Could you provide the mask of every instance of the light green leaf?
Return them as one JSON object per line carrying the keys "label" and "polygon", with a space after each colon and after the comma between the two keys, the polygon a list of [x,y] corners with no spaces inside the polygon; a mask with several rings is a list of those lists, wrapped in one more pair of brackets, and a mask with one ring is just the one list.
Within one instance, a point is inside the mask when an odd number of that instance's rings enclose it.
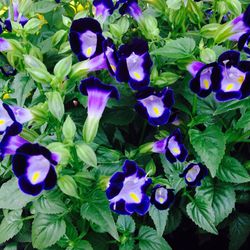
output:
{"label": "light green leaf", "polygon": [[201,159],[209,169],[213,178],[216,174],[216,172],[223,157],[225,152],[225,140],[224,135],[218,127],[214,126],[209,126],[211,127],[206,128],[206,130],[202,132],[199,131],[194,129],[190,129],[189,132],[191,143],[197,153],[200,157]]}
{"label": "light green leaf", "polygon": [[167,41],[164,47],[155,50],[150,54],[154,55],[157,55],[171,59],[182,59],[186,57],[190,57],[191,56],[193,51],[195,48],[195,42],[192,38],[184,37],[185,38],[181,38],[174,40]]}
{"label": "light green leaf", "polygon": [[27,195],[21,192],[18,186],[16,178],[12,178],[12,179],[3,184],[0,189],[0,208],[6,209],[10,209],[14,210],[23,208],[27,203],[35,199],[33,198],[35,197],[28,195]]}
{"label": "light green leaf", "polygon": [[118,231],[122,232],[123,233],[127,232],[132,233],[135,231],[135,223],[132,217],[130,216],[124,215],[120,215],[118,218],[117,223],[117,227]]}
{"label": "light green leaf", "polygon": [[48,197],[40,197],[39,199],[33,202],[33,205],[36,211],[40,213],[47,214],[57,214],[65,212],[67,209],[63,201],[58,198],[52,199]]}
{"label": "light green leaf", "polygon": [[196,193],[196,197],[208,201],[210,205],[211,205],[214,212],[215,218],[215,223],[213,224],[217,225],[225,219],[231,213],[235,206],[236,199],[235,197],[235,193],[233,187],[227,184],[219,182],[215,183],[212,179],[205,178],[207,179],[202,183],[202,186],[197,189]]}
{"label": "light green leaf", "polygon": [[34,248],[42,249],[50,246],[54,244],[65,234],[66,230],[66,226],[65,221],[61,218],[55,215],[38,214],[38,215],[34,220],[32,224],[32,244]]}
{"label": "light green leaf", "polygon": [[168,213],[169,211],[168,209],[164,210],[160,210],[156,208],[156,207],[152,205],[150,208],[149,213],[149,214],[153,221],[157,231],[157,234],[160,236],[162,236],[165,229],[168,217]]}
{"label": "light green leaf", "polygon": [[3,219],[0,225],[0,244],[10,239],[18,233],[21,229],[23,225],[23,221],[21,219],[22,210],[16,210],[8,213]]}
{"label": "light green leaf", "polygon": [[248,214],[238,214],[234,221],[230,224],[229,229],[229,235],[230,239],[229,246],[229,250],[238,250],[247,239],[247,238],[250,233],[250,215]]}
{"label": "light green leaf", "polygon": [[76,148],[77,154],[80,159],[87,164],[91,166],[97,166],[97,160],[96,155],[94,151],[90,146],[85,143],[78,143],[76,146]]}
{"label": "light green leaf", "polygon": [[65,176],[61,176],[58,180],[58,185],[61,191],[67,195],[77,198],[79,198],[77,190],[77,185],[75,181],[72,176],[68,175],[63,175]]}
{"label": "light green leaf", "polygon": [[56,3],[54,3],[50,1],[43,1],[41,2],[37,2],[32,5],[33,8],[32,8],[34,12],[39,13],[47,13],[51,11],[59,5]]}
{"label": "light green leaf", "polygon": [[98,190],[94,192],[93,192],[86,203],[83,204],[81,208],[81,215],[83,218],[88,220],[96,224],[102,228],[118,241],[119,241],[119,236],[116,228],[115,223],[110,210],[108,201],[106,197],[104,192]]}
{"label": "light green leaf", "polygon": [[71,248],[69,249],[76,250],[93,250],[93,248],[89,242],[85,240],[79,240],[81,241],[77,241],[77,242],[73,244],[75,245]]}
{"label": "light green leaf", "polygon": [[146,226],[141,226],[139,232],[138,239],[139,237],[139,248],[142,250],[170,250],[172,249],[169,245],[165,240],[164,238],[159,236],[155,230],[150,227]]}
{"label": "light green leaf", "polygon": [[201,198],[197,198],[191,202],[187,205],[186,210],[188,215],[196,225],[197,225],[201,228],[213,234],[218,234],[217,230],[214,225],[215,216],[212,208],[208,201],[205,200]]}
{"label": "light green leaf", "polygon": [[243,183],[248,182],[250,181],[250,177],[247,171],[244,167],[238,160],[234,158],[229,156],[225,156],[222,161],[217,172],[217,177],[221,180],[226,182],[235,183]]}

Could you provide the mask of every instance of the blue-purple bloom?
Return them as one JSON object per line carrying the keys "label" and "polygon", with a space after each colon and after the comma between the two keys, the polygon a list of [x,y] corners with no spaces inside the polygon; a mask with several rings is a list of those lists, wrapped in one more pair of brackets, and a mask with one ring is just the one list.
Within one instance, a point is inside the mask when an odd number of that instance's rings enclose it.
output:
{"label": "blue-purple bloom", "polygon": [[11,48],[11,46],[9,42],[5,39],[0,37],[0,52],[10,50]]}
{"label": "blue-purple bloom", "polygon": [[250,40],[250,32],[248,32],[244,34],[239,38],[238,45],[238,49],[241,51],[242,50],[249,55],[250,55],[250,48],[248,47]]}
{"label": "blue-purple bloom", "polygon": [[205,64],[200,62],[195,61],[190,64],[189,64],[187,68],[190,73],[191,73],[193,77],[190,82],[190,86],[191,90],[199,96],[204,98],[208,96],[212,91],[213,90],[213,86],[211,77],[213,69],[216,64],[216,63]]}
{"label": "blue-purple bloom", "polygon": [[147,119],[152,126],[164,125],[168,122],[173,104],[174,104],[174,99],[173,92],[171,89],[165,88],[162,90],[157,92],[153,88],[149,88],[137,93],[136,98],[137,96],[137,102],[135,106],[135,109],[146,119]]}
{"label": "blue-purple bloom", "polygon": [[179,129],[176,129],[167,137],[166,142],[166,148],[165,155],[168,161],[172,163],[176,162],[178,159],[180,162],[184,162],[186,159],[188,155],[188,151],[187,150],[182,142],[182,140],[181,133]]}
{"label": "blue-purple bloom", "polygon": [[25,17],[21,15],[21,17],[19,17],[18,4],[18,2],[17,1],[13,1],[13,19],[11,19],[11,13],[9,8],[9,15],[7,19],[6,19],[4,23],[5,23],[5,27],[10,33],[12,30],[11,20],[13,20],[15,22],[19,21],[20,24],[24,27],[24,26],[28,21],[29,20]]}
{"label": "blue-purple bloom", "polygon": [[140,90],[148,86],[150,81],[150,70],[152,65],[152,61],[149,54],[148,50],[148,46],[147,42],[141,39],[136,38],[129,44],[121,45],[118,51],[119,61],[117,67],[116,73],[116,77],[117,81],[122,82],[128,82],[131,88],[135,90]]}
{"label": "blue-purple bloom", "polygon": [[150,201],[157,209],[162,210],[168,209],[174,200],[174,194],[173,189],[168,189],[164,186],[160,185],[156,185],[152,190],[151,198]]}
{"label": "blue-purple bloom", "polygon": [[17,149],[12,161],[12,169],[15,175],[18,179],[18,183],[20,188],[24,193],[35,196],[39,194],[44,190],[49,190],[53,188],[56,184],[57,178],[55,167],[59,161],[59,156],[56,154],[51,152],[46,148],[42,146],[37,143],[34,144],[30,143],[26,143]]}
{"label": "blue-purple bloom", "polygon": [[122,15],[127,14],[131,15],[134,19],[138,21],[142,14],[141,8],[140,8],[138,4],[138,0],[118,0],[118,1],[115,8],[119,8],[117,7],[121,5],[121,7],[119,9],[119,13]]}
{"label": "blue-purple bloom", "polygon": [[7,65],[2,65],[4,66],[0,67],[0,72],[3,72],[1,73],[8,77],[10,76],[14,76],[17,72],[16,69],[14,69],[11,65],[5,64]]}
{"label": "blue-purple bloom", "polygon": [[244,13],[237,17],[231,21],[232,29],[232,34],[229,38],[229,40],[236,41],[238,41],[241,36],[249,31],[250,31],[250,5],[249,5]]}
{"label": "blue-purple bloom", "polygon": [[117,172],[110,178],[109,185],[106,191],[107,198],[109,199],[111,211],[112,210],[117,213],[126,215],[130,215],[135,212],[140,215],[144,215],[148,210],[150,206],[150,200],[146,192],[152,181],[150,178],[147,178],[145,171],[141,168],[137,166],[137,164],[133,161],[125,160],[123,167],[123,172]]}
{"label": "blue-purple bloom", "polygon": [[208,175],[208,171],[207,167],[200,163],[190,163],[179,176],[182,177],[184,177],[186,184],[190,187],[194,187],[199,186],[201,185],[201,181],[204,177]]}
{"label": "blue-purple bloom", "polygon": [[102,115],[106,105],[109,98],[114,98],[119,99],[119,93],[117,89],[113,86],[111,85],[104,84],[98,79],[94,77],[89,77],[89,78],[82,80],[79,89],[82,94],[88,96],[88,115],[84,125],[83,132],[84,138],[86,142],[89,142],[93,140],[96,135],[100,119]]}
{"label": "blue-purple bloom", "polygon": [[70,29],[69,38],[70,45],[72,50],[76,55],[77,56],[79,61],[80,61],[93,58],[103,53],[103,48],[102,44],[104,40],[104,38],[102,34],[102,29],[98,21],[92,18],[81,18],[73,21]]}
{"label": "blue-purple bloom", "polygon": [[213,88],[215,92],[215,98],[219,101],[226,101],[236,99],[242,99],[250,95],[250,83],[249,85],[250,77],[250,67],[249,69],[250,62],[246,61],[240,61],[240,53],[236,51],[225,51],[218,59],[218,64],[214,68],[212,74]]}
{"label": "blue-purple bloom", "polygon": [[102,16],[103,18],[104,21],[108,16],[112,14],[115,8],[114,9],[114,5],[113,0],[94,0],[93,3],[93,4],[95,7],[95,16]]}

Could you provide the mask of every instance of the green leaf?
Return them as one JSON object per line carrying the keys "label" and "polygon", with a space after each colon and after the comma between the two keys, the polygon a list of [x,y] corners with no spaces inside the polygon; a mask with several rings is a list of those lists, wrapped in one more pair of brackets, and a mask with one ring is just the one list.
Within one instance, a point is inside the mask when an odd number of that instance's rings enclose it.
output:
{"label": "green leaf", "polygon": [[34,12],[39,13],[47,13],[51,11],[59,5],[56,3],[54,3],[50,1],[41,1],[43,2],[38,2],[33,4],[32,7],[34,8],[32,8]]}
{"label": "green leaf", "polygon": [[11,243],[7,245],[6,245],[4,249],[2,250],[17,250],[17,243]]}
{"label": "green leaf", "polygon": [[56,117],[60,122],[63,116],[65,111],[64,106],[63,100],[59,92],[55,91],[46,93],[48,100],[48,104],[49,110],[52,114],[55,118]]}
{"label": "green leaf", "polygon": [[139,248],[142,250],[170,250],[172,249],[169,245],[165,240],[165,239],[159,236],[155,230],[150,227],[146,226],[141,226],[139,232],[138,239],[139,237]]}
{"label": "green leaf", "polygon": [[1,186],[0,191],[0,208],[7,209],[15,210],[16,209],[20,209],[27,205],[26,204],[34,199],[34,197],[29,195],[27,195],[21,192],[18,186],[16,178],[12,178]]}
{"label": "green leaf", "polygon": [[81,215],[83,218],[88,220],[96,224],[102,228],[118,241],[119,241],[119,237],[115,224],[114,220],[110,211],[109,204],[109,203],[104,192],[97,190],[92,193],[87,202],[82,205],[81,210]]}
{"label": "green leaf", "polygon": [[61,218],[55,215],[38,214],[34,220],[32,224],[32,244],[34,248],[42,249],[50,246],[54,244],[65,234],[66,230],[66,226],[65,221]]}
{"label": "green leaf", "polygon": [[209,169],[213,178],[216,174],[216,172],[223,157],[225,152],[225,140],[224,135],[218,127],[214,126],[209,126],[211,127],[206,128],[206,130],[202,132],[199,131],[194,129],[190,129],[189,132],[191,143],[197,153],[200,157],[201,159]]}
{"label": "green leaf", "polygon": [[119,250],[127,250],[136,249],[134,248],[135,242],[135,240],[131,237],[125,240],[127,241],[119,246]]}
{"label": "green leaf", "polygon": [[157,55],[168,58],[173,59],[182,59],[186,57],[190,57],[191,56],[193,51],[195,48],[195,42],[192,38],[184,37],[185,38],[180,38],[175,40],[171,40],[166,43],[164,47],[154,50],[151,54],[153,55]]}
{"label": "green leaf", "polygon": [[77,190],[77,185],[75,181],[72,176],[68,175],[63,175],[65,176],[61,176],[58,180],[58,185],[61,191],[67,195],[77,198],[79,198]]}
{"label": "green leaf", "polygon": [[85,240],[79,240],[81,241],[77,241],[76,244],[75,242],[73,248],[69,248],[69,249],[76,250],[93,250],[93,248],[89,242]]}
{"label": "green leaf", "polygon": [[133,233],[135,230],[135,223],[132,217],[130,216],[124,215],[120,215],[118,218],[117,223],[117,227],[118,231],[122,232],[123,233],[130,232],[128,233]]}
{"label": "green leaf", "polygon": [[235,183],[243,183],[248,182],[250,181],[250,177],[247,171],[244,167],[238,160],[234,158],[229,156],[225,156],[222,161],[217,172],[217,177],[221,180],[226,182]]}
{"label": "green leaf", "polygon": [[10,239],[18,233],[21,229],[23,225],[23,221],[21,219],[22,210],[16,210],[8,213],[3,219],[0,225],[0,244]]}
{"label": "green leaf", "polygon": [[39,199],[33,202],[33,205],[36,211],[40,213],[47,214],[57,214],[65,212],[67,209],[63,201],[58,198],[50,199],[52,198],[46,197],[40,197]]}
{"label": "green leaf", "polygon": [[180,210],[180,209],[175,208],[171,208],[169,212],[169,214],[167,222],[165,229],[165,231],[167,234],[171,233],[177,229],[181,222],[182,218],[182,214]]}
{"label": "green leaf", "polygon": [[90,146],[85,143],[81,142],[76,145],[76,149],[78,157],[85,163],[91,166],[97,166],[97,160],[96,155],[94,151]]}
{"label": "green leaf", "polygon": [[215,218],[215,223],[213,224],[217,225],[225,219],[232,211],[234,209],[236,200],[235,195],[234,188],[231,186],[227,184],[223,183],[220,182],[216,183],[211,179],[206,178],[201,187],[198,188],[196,192],[196,197],[208,201],[214,212]]}
{"label": "green leaf", "polygon": [[188,215],[196,225],[197,225],[201,228],[213,234],[218,234],[217,230],[214,225],[215,216],[212,208],[208,201],[207,201],[202,198],[197,198],[191,202],[187,205],[186,210]]}
{"label": "green leaf", "polygon": [[250,110],[247,110],[244,114],[243,113],[241,117],[238,121],[235,126],[236,129],[244,129],[244,133],[245,132],[248,130],[250,130]]}
{"label": "green leaf", "polygon": [[168,217],[168,213],[169,211],[168,209],[164,210],[160,210],[156,208],[156,207],[152,205],[150,208],[149,213],[149,214],[153,221],[157,231],[157,234],[160,236],[162,236],[165,229]]}
{"label": "green leaf", "polygon": [[229,229],[229,235],[230,239],[229,246],[229,250],[236,250],[240,249],[240,248],[247,239],[247,238],[250,233],[250,216],[249,214],[245,214],[241,213],[243,214],[237,214],[237,216],[234,221],[230,224]]}

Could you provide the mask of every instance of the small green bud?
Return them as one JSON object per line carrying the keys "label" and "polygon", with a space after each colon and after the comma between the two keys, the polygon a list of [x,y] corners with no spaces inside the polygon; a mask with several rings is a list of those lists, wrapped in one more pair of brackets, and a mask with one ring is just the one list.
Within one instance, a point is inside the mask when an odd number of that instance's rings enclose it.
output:
{"label": "small green bud", "polygon": [[156,78],[154,84],[152,85],[162,87],[168,86],[174,83],[178,80],[180,76],[174,73],[170,72],[163,72],[161,75]]}
{"label": "small green bud", "polygon": [[242,6],[240,1],[238,0],[225,0],[225,2],[228,7],[229,11],[233,13],[235,16],[239,16],[242,12]]}
{"label": "small green bud", "polygon": [[43,21],[36,18],[33,18],[29,20],[24,27],[24,31],[29,34],[34,34],[38,32],[41,28],[44,22]]}
{"label": "small green bud", "polygon": [[54,117],[61,121],[61,120],[63,116],[65,111],[64,109],[64,105],[63,100],[59,92],[55,91],[47,93],[46,94],[46,95],[48,99],[48,104],[49,110]]}
{"label": "small green bud", "polygon": [[146,143],[140,146],[139,148],[139,152],[140,154],[144,154],[151,153],[152,152],[153,142],[148,142],[150,143]]}
{"label": "small green bud", "polygon": [[147,164],[145,170],[148,176],[153,176],[156,172],[156,166],[153,159],[151,159]]}
{"label": "small green bud", "polygon": [[47,69],[43,62],[39,60],[39,59],[34,56],[30,55],[24,55],[24,62],[26,67],[29,68],[35,68],[42,69],[47,71]]}
{"label": "small green bud", "polygon": [[63,125],[62,131],[64,136],[67,140],[72,140],[74,137],[76,132],[76,128],[75,124],[71,118],[69,117],[71,116],[67,116],[67,117]]}
{"label": "small green bud", "polygon": [[63,143],[58,142],[54,142],[47,145],[47,147],[48,149],[56,153],[60,156],[60,165],[67,165],[70,159],[70,153],[68,149]]}
{"label": "small green bud", "polygon": [[34,81],[41,83],[49,83],[52,79],[51,73],[50,75],[48,72],[48,71],[41,68],[26,68],[27,71],[30,75]]}
{"label": "small green bud", "polygon": [[60,43],[63,39],[65,36],[66,38],[67,31],[65,30],[60,30],[58,31],[53,35],[52,40],[52,44],[55,46]]}
{"label": "small green bud", "polygon": [[72,22],[70,18],[63,15],[62,16],[62,20],[64,25],[69,28],[70,27]]}
{"label": "small green bud", "polygon": [[159,37],[160,30],[159,32],[157,20],[154,16],[146,15],[144,15],[139,21],[139,27],[144,36],[148,39],[154,40],[155,39]]}
{"label": "small green bud", "polygon": [[57,182],[60,189],[64,194],[77,198],[79,198],[77,190],[77,185],[75,181],[72,177],[68,175],[63,175],[65,176],[61,176],[58,180],[58,182]]}
{"label": "small green bud", "polygon": [[79,143],[76,145],[76,149],[78,157],[84,162],[88,165],[93,166],[97,166],[97,160],[96,155],[94,151],[91,147],[84,143]]}
{"label": "small green bud", "polygon": [[215,23],[210,23],[212,24],[208,24],[202,27],[200,31],[201,35],[204,37],[209,39],[210,38],[214,38],[217,33],[220,28],[221,30],[221,24]]}
{"label": "small green bud", "polygon": [[206,48],[202,50],[201,49],[200,55],[201,61],[208,64],[214,62],[216,60],[216,56],[215,52],[211,49],[210,48]]}
{"label": "small green bud", "polygon": [[71,55],[69,56],[65,58],[64,58],[58,62],[55,66],[54,71],[55,76],[61,80],[62,80],[68,75],[71,70],[72,62],[72,57]]}

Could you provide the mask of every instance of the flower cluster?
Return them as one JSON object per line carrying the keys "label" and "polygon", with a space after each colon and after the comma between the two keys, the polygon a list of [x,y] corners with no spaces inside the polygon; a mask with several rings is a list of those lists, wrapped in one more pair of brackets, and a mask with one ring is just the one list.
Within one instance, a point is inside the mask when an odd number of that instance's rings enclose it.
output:
{"label": "flower cluster", "polygon": [[15,175],[18,179],[20,189],[25,193],[31,195],[38,195],[43,189],[48,190],[53,188],[56,184],[57,176],[56,177],[55,167],[59,161],[59,155],[52,153],[47,149],[39,144],[32,144],[30,143],[19,135],[22,131],[22,124],[28,122],[33,118],[31,112],[27,109],[16,106],[11,106],[0,101],[0,133],[2,137],[0,141],[0,160],[3,160],[6,155],[13,155],[12,164],[12,168]]}

